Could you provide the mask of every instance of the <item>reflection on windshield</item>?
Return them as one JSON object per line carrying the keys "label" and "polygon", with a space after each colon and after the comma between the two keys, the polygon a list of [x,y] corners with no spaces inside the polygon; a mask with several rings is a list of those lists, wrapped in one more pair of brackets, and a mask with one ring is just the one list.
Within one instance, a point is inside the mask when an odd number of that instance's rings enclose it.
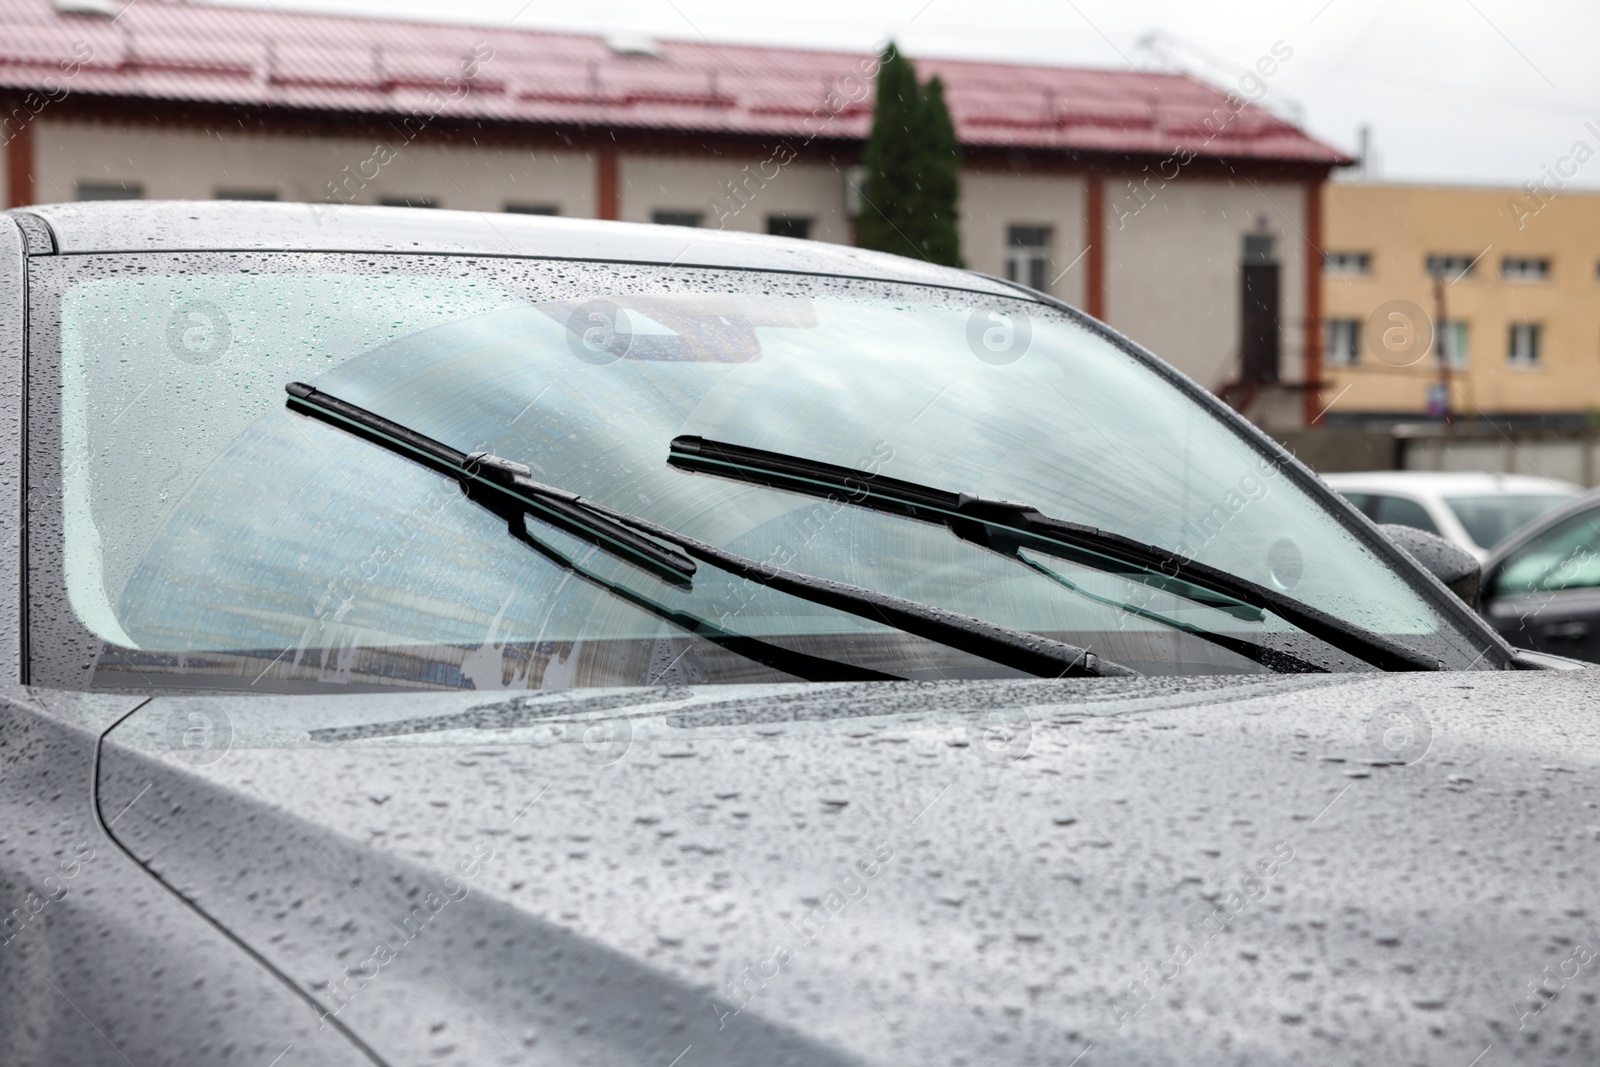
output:
{"label": "reflection on windshield", "polygon": [[[1250,579],[1381,633],[1433,640],[1477,654],[1415,592],[1248,444],[1135,359],[1057,312],[1008,300],[839,280],[526,263],[382,260],[334,256],[257,256],[246,275],[235,258],[142,256],[138,273],[89,259],[58,264],[64,577],[73,620],[109,647],[101,664],[164,671],[177,661],[240,677],[485,688],[769,679],[770,670],[711,648],[507,537],[504,523],[462,500],[455,482],[282,408],[283,383],[300,379],[464,451],[487,451],[528,464],[533,477],[759,561],[928,603],[1076,644],[1141,671],[1260,671],[1260,664],[1188,636],[1186,627],[1289,648],[1334,669],[1352,665],[1269,615],[1252,622],[1125,578],[1065,566],[1065,585],[917,523],[820,499],[673,470],[666,462],[673,437],[704,436],[991,497],[1027,500],[1050,514],[1154,544]],[[994,666],[720,573],[697,574],[692,590],[674,589],[553,529],[537,532],[608,580],[630,582],[736,631],[920,678],[994,673]],[[225,319],[229,342],[199,364],[169,344],[169,315],[203,304]],[[1002,360],[984,340],[1000,322],[1015,349]]]}

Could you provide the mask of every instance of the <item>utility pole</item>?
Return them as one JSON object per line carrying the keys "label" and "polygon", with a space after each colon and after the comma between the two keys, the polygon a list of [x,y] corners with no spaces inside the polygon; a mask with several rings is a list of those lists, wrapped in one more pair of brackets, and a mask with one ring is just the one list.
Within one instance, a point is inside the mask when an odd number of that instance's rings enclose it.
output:
{"label": "utility pole", "polygon": [[1433,272],[1434,319],[1435,325],[1435,344],[1439,373],[1440,409],[1445,426],[1453,426],[1454,421],[1451,394],[1451,371],[1447,340],[1449,326],[1446,314],[1444,269]]}

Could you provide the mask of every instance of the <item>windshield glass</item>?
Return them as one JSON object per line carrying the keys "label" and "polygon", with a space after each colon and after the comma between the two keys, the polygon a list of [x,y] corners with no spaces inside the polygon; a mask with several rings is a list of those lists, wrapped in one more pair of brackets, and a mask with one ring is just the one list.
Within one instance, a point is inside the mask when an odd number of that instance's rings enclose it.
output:
{"label": "windshield glass", "polygon": [[1583,589],[1600,587],[1600,515],[1600,511],[1588,510],[1561,521],[1534,537],[1511,553],[1499,573],[1492,595],[1499,597],[1534,595],[1576,588]]}
{"label": "windshield glass", "polygon": [[704,567],[682,588],[536,519],[499,517],[467,500],[454,480],[285,407],[284,385],[300,380],[466,452],[485,450],[529,466],[533,478],[771,565],[880,591],[1071,642],[1139,670],[1174,673],[1265,670],[1258,660],[1195,635],[1226,634],[1337,669],[1363,666],[1280,621],[1044,556],[1034,569],[911,519],[669,467],[669,441],[692,434],[958,491],[1027,502],[1049,515],[1117,533],[1237,574],[1462,667],[1479,656],[1482,638],[1462,632],[1246,440],[1140,361],[1064,313],[1021,300],[907,286],[788,275],[422,256],[157,254],[34,261],[35,465],[61,489],[50,501],[33,610],[36,670],[64,685],[351,686],[498,688],[791,679],[696,632],[684,618],[908,678],[1009,674],[988,661]]}
{"label": "windshield glass", "polygon": [[1572,498],[1571,494],[1487,494],[1489,495],[1445,497],[1447,504],[1475,543],[1485,549],[1492,548],[1532,520],[1566,503]]}

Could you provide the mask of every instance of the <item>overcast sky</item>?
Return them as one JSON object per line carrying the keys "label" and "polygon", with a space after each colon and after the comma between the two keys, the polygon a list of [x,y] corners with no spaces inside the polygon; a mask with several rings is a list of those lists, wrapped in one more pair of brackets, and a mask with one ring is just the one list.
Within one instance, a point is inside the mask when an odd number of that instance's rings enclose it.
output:
{"label": "overcast sky", "polygon": [[[247,0],[249,5],[587,32],[633,32],[662,37],[863,50],[889,35],[909,54],[1001,59],[1120,68],[1178,66],[1226,85],[1281,39],[1294,53],[1270,83],[1267,104],[1300,120],[1316,136],[1351,151],[1363,123],[1372,127],[1379,176],[1394,180],[1517,185],[1538,178],[1583,139],[1598,152],[1600,132],[1600,3],[1595,0],[802,0],[567,0],[352,0]],[[1582,168],[1568,185],[1600,189],[1600,157]],[[1166,42],[1158,51],[1145,43],[1154,31]]]}

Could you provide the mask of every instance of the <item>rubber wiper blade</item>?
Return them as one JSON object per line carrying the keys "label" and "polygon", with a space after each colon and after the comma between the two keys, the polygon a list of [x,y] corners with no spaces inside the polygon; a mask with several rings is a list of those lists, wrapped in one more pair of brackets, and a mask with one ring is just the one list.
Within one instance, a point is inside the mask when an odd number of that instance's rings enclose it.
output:
{"label": "rubber wiper blade", "polygon": [[1254,622],[1267,610],[1331,646],[1386,671],[1430,671],[1443,669],[1439,661],[1282,593],[1220,569],[1111,532],[1047,516],[1030,505],[954,492],[838,465],[691,436],[681,436],[671,441],[668,462],[676,467],[768,487],[839,499],[851,505],[946,526],[955,536],[1010,557],[1025,549],[1077,563],[1098,571],[1118,574]]}
{"label": "rubber wiper blade", "polygon": [[485,452],[465,453],[376,414],[306,384],[287,383],[288,406],[348,430],[364,438],[459,479],[470,497],[496,512],[528,512],[674,583],[686,584],[697,570],[694,560],[643,537],[626,523],[600,513],[579,496],[533,481],[529,467]]}
{"label": "rubber wiper blade", "polygon": [[[609,551],[684,585],[695,572],[695,559],[780,592],[909,633],[1039,677],[1096,676],[1131,676],[1137,673],[1073,645],[901,597],[811,575],[789,571],[705,543],[641,518],[533,481],[527,466],[483,452],[467,454],[302,382],[285,385],[289,406],[460,480],[471,498],[508,520],[528,513],[569,531]],[[667,542],[675,552],[655,542]]]}

